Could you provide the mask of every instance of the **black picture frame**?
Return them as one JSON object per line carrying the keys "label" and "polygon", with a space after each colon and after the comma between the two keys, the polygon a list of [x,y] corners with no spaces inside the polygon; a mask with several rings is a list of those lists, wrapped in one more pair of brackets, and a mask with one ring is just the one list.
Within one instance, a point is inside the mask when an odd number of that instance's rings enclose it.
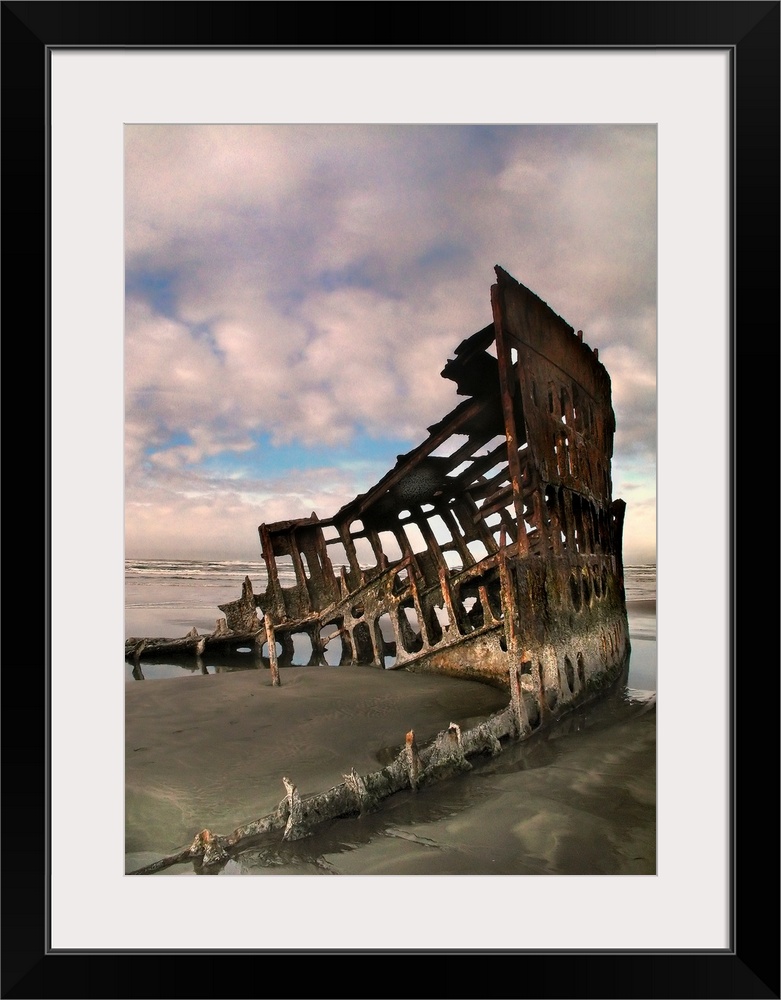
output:
{"label": "black picture frame", "polygon": [[[3,803],[4,807],[2,997],[241,997],[276,989],[291,996],[372,996],[676,998],[779,998],[778,674],[775,636],[776,588],[767,586],[767,506],[776,498],[777,458],[768,446],[778,427],[779,308],[779,2],[744,2],[620,3],[517,3],[470,5],[330,4],[325,34],[301,5],[288,3],[2,3],[3,301],[7,386],[3,441],[6,472],[5,527],[18,539],[30,537],[23,559],[10,558],[12,586],[5,632]],[[722,48],[732,59],[732,303],[730,411],[731,595],[731,947],[725,951],[599,952],[429,951],[351,951],[260,953],[56,953],[47,948],[49,714],[46,673],[50,660],[50,593],[42,582],[48,578],[50,400],[47,145],[47,55],[54,47],[347,47]],[[693,467],[692,482],[680,484],[682,512],[696,526],[696,504],[707,502],[704,472]],[[74,831],[73,864],[89,864],[89,840],[100,831]],[[354,958],[375,957],[374,973]],[[428,970],[410,959],[439,959]],[[19,403],[19,377],[30,388]],[[693,398],[709,388],[692,386]]]}

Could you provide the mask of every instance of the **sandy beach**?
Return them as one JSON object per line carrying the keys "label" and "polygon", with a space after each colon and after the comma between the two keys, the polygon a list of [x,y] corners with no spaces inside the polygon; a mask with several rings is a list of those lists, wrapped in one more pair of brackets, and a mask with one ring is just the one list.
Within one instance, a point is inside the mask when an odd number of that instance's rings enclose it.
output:
{"label": "sandy beach", "polygon": [[[285,796],[284,775],[296,784],[302,796],[328,790],[353,767],[360,775],[376,771],[397,754],[410,728],[421,745],[454,722],[467,729],[507,705],[506,692],[474,681],[363,666],[304,666],[281,668],[281,687],[272,687],[269,669],[258,669],[252,656],[216,659],[211,655],[200,662],[190,657],[141,662],[144,680],[134,678],[132,663],[125,662],[125,871],[130,872],[185,848],[204,827],[220,835],[272,812]],[[653,583],[634,575],[627,607],[632,647],[627,685],[610,697],[581,709],[551,731],[519,744],[505,743],[500,756],[472,758],[473,770],[416,794],[404,790],[384,801],[377,813],[325,823],[308,839],[284,844],[277,835],[261,848],[239,854],[218,871],[225,875],[299,875],[656,874],[656,604]],[[181,635],[212,616],[211,605],[234,591],[235,567],[211,568],[206,577],[197,565],[190,580],[180,567],[157,576],[130,577],[128,634]],[[190,862],[169,868],[152,877],[194,875],[199,870]]]}
{"label": "sandy beach", "polygon": [[126,686],[126,847],[129,869],[188,844],[200,829],[226,834],[239,825],[271,812],[285,795],[283,774],[296,783],[302,795],[323,790],[341,782],[343,773],[353,766],[360,775],[377,769],[404,744],[405,733],[412,728],[421,743],[454,722],[467,728],[508,703],[504,691],[470,681],[362,667],[290,667],[281,671],[281,687],[272,687],[268,669],[166,679]]}
{"label": "sandy beach", "polygon": [[[361,775],[378,769],[397,752],[411,727],[422,744],[453,722],[467,728],[507,704],[504,691],[470,681],[362,667],[307,667],[282,670],[282,687],[272,688],[267,669],[191,676],[126,686],[126,872],[182,849],[203,827],[221,835],[270,812],[284,797],[283,775],[289,777],[304,795],[337,785],[351,766]],[[331,822],[306,840],[284,845],[276,836],[272,846],[239,856],[222,870],[227,875],[342,874],[655,874],[656,721],[655,694],[624,690],[579,712],[551,732],[505,748],[498,758],[475,758],[473,771],[417,793],[398,792],[374,814]],[[171,867],[157,876],[195,874],[194,864]]]}

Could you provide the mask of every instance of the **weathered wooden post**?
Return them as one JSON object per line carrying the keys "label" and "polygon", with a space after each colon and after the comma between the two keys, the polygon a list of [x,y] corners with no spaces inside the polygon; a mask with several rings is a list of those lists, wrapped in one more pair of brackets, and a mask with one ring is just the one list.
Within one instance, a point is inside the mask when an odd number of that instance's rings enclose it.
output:
{"label": "weathered wooden post", "polygon": [[413,729],[406,734],[404,750],[409,777],[410,786],[413,792],[417,791],[418,784],[421,776],[422,766],[417,745],[415,739],[415,734]]}
{"label": "weathered wooden post", "polygon": [[303,809],[300,796],[297,787],[287,777],[283,777],[282,780],[287,793],[288,808],[289,812],[286,826],[283,835],[283,840],[294,840],[307,835],[306,830],[301,828],[301,824],[303,819]]}
{"label": "weathered wooden post", "polygon": [[264,622],[269,654],[269,660],[272,682],[272,686],[280,686],[279,670],[277,659],[275,634],[270,614],[266,613],[264,616]]}

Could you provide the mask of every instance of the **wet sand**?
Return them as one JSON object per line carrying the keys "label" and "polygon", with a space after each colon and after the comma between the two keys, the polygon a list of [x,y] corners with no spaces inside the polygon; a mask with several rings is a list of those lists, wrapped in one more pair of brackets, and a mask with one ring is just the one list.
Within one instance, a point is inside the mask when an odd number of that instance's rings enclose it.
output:
{"label": "wet sand", "polygon": [[[500,757],[476,759],[473,772],[429,789],[422,795],[397,796],[381,814],[351,822],[352,828],[329,832],[318,847],[322,863],[341,875],[654,875],[656,868],[656,716],[654,699],[630,702],[620,697],[574,718],[557,732],[519,744],[505,746]],[[240,859],[236,873],[249,871],[250,860]]]}
{"label": "wet sand", "polygon": [[636,614],[656,616],[656,599],[631,599],[626,601],[628,615]]}
{"label": "wet sand", "polygon": [[[505,744],[498,758],[474,758],[472,771],[417,793],[401,792],[385,801],[375,814],[326,823],[312,837],[285,845],[278,836],[230,861],[220,875],[551,875],[656,874],[656,600],[634,600],[627,603],[632,649],[627,687],[565,719],[552,731],[519,744]],[[361,775],[378,769],[399,751],[410,728],[422,744],[453,722],[468,728],[507,704],[506,692],[477,682],[368,667],[283,667],[280,687],[273,688],[268,669],[243,669],[204,674],[179,668],[176,676],[125,684],[125,871],[131,871],[185,847],[205,827],[221,835],[271,812],[285,796],[282,776],[290,777],[303,796],[337,785],[352,766]],[[154,877],[193,875],[196,868],[190,863],[170,868]]]}
{"label": "wet sand", "polygon": [[[361,775],[378,768],[397,752],[410,725],[422,742],[454,721],[465,727],[505,705],[504,692],[472,682],[357,667],[283,669],[281,688],[271,688],[267,670],[200,676],[130,686],[127,691],[126,762],[126,871],[130,871],[187,845],[204,826],[219,834],[271,811],[285,795],[281,775],[291,777],[303,795],[331,787],[353,765]],[[579,875],[656,874],[656,715],[654,694],[621,689],[612,697],[582,710],[550,732],[523,743],[506,745],[498,758],[475,758],[472,771],[417,793],[400,792],[371,815],[333,821],[305,840],[285,845],[276,834],[267,843],[228,862],[221,875],[259,875]],[[154,877],[195,874],[194,864],[178,865]]]}
{"label": "wet sand", "polygon": [[241,824],[271,812],[286,795],[281,776],[290,777],[302,795],[326,789],[342,781],[342,775],[353,766],[360,775],[376,770],[403,745],[406,732],[413,728],[421,744],[454,721],[465,729],[507,704],[507,695],[501,690],[470,681],[372,668],[343,666],[339,667],[294,667],[281,670],[281,687],[272,687],[268,669],[182,677],[126,685],[125,741],[127,870],[187,845],[203,827],[225,835]]}

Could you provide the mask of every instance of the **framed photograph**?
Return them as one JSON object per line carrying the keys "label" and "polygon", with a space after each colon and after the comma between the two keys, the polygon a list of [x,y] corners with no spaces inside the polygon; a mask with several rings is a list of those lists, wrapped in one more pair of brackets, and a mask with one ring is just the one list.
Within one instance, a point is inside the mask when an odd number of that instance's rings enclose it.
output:
{"label": "framed photograph", "polygon": [[[468,11],[444,42],[378,40],[350,47],[325,39],[299,42],[296,11],[275,4],[272,36],[262,7],[243,4],[2,4],[6,338],[13,305],[46,304],[34,335],[18,337],[31,353],[24,363],[44,383],[45,659],[15,638],[4,672],[6,706],[35,703],[37,754],[5,754],[5,823],[20,832],[4,855],[3,997],[244,995],[242,961],[293,958],[306,996],[319,994],[322,957],[378,957],[387,995],[411,995],[409,979],[394,958],[437,957],[437,989],[450,996],[480,996],[498,958],[522,959],[515,975],[504,962],[508,996],[778,998],[777,723],[756,710],[778,699],[778,677],[746,679],[767,657],[756,622],[771,614],[759,581],[757,527],[743,511],[738,484],[757,481],[752,436],[738,416],[738,374],[753,428],[777,417],[778,327],[779,3],[511,5],[492,31]],[[528,128],[540,142],[515,170],[547,170],[546,184],[562,179],[555,155],[568,162],[572,198],[546,232],[545,184],[539,185],[539,256],[570,254],[574,297],[611,283],[601,241],[655,262],[656,371],[649,367],[649,427],[633,426],[639,465],[622,465],[622,476],[648,504],[648,536],[658,571],[657,833],[654,870],[473,873],[379,876],[188,879],[130,877],[125,873],[124,678],[110,661],[125,626],[125,497],[150,506],[154,498],[127,480],[125,428],[156,420],[153,403],[132,412],[124,390],[132,362],[124,352],[128,302],[158,304],[171,290],[155,271],[127,270],[135,246],[151,246],[176,213],[195,228],[180,227],[180,251],[208,219],[164,177],[164,158],[191,155],[194,145],[165,140],[183,130],[203,143],[205,129],[242,135],[220,174],[243,173],[245,130],[258,129],[277,150],[266,184],[289,180],[316,148],[321,171],[305,179],[344,199],[347,161],[325,155],[319,136],[410,130],[449,152],[467,238],[475,233],[463,193],[469,157],[499,155],[506,136]],[[651,164],[658,226],[653,246],[638,247],[639,232],[649,206],[615,205],[641,188],[636,184],[598,205],[589,200],[593,166],[579,137],[610,133],[610,157],[625,155],[627,176]],[[9,423],[6,463],[29,469],[29,438]],[[11,594],[41,594],[40,564],[33,560]],[[741,781],[760,759],[770,795],[760,800]],[[658,498],[639,472],[650,441],[656,445]],[[618,384],[640,393],[639,361],[628,351]],[[208,281],[236,299],[238,275],[219,272],[218,253]],[[305,385],[292,348],[273,376]],[[449,253],[468,251],[449,233],[438,273],[459,272]],[[478,330],[456,298],[456,338]],[[771,886],[770,914],[751,903],[757,885]],[[623,271],[627,301],[648,276]],[[502,224],[499,190],[479,203]],[[544,277],[545,264],[528,251],[517,258]],[[141,228],[128,235],[127,205],[147,203],[133,218]],[[311,418],[318,399],[314,381],[300,419]],[[184,511],[173,507],[167,535],[176,537]],[[405,230],[387,224],[387,237],[404,249]],[[383,417],[373,400],[361,412],[365,422]],[[28,494],[12,514],[30,524]],[[578,237],[581,226],[597,237],[591,248]],[[372,291],[368,272],[350,286]],[[205,170],[187,184],[214,184]],[[282,274],[287,260],[280,244],[275,265]],[[138,438],[148,459],[152,438]],[[425,143],[402,146],[413,157]],[[619,240],[611,218],[627,227]],[[166,441],[185,451],[193,441]],[[411,221],[409,205],[394,219]]]}

